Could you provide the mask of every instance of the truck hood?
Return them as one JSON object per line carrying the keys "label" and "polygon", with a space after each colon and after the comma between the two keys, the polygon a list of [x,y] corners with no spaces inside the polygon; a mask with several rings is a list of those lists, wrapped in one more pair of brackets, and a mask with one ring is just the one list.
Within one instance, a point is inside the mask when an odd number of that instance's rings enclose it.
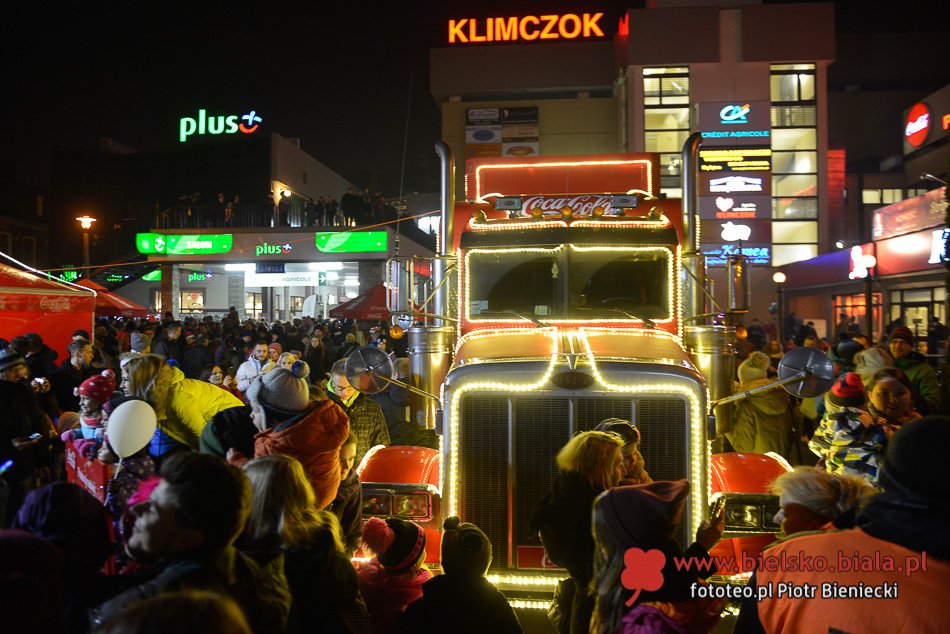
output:
{"label": "truck hood", "polygon": [[566,358],[573,355],[580,361],[589,360],[591,353],[597,362],[610,361],[661,363],[695,370],[691,360],[676,338],[664,331],[632,329],[626,331],[582,328],[562,329],[548,327],[542,328],[481,331],[470,333],[460,340],[453,367],[476,364],[499,362],[548,360],[556,353]]}

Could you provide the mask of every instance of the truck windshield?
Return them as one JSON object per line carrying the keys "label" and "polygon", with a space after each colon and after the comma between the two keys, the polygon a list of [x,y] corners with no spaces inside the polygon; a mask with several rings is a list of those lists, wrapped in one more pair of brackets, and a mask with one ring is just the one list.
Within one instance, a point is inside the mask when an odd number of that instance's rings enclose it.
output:
{"label": "truck windshield", "polygon": [[558,314],[561,310],[559,284],[563,253],[563,249],[551,250],[536,249],[513,252],[497,251],[474,252],[470,254],[467,274],[469,285],[469,313],[474,319],[480,316],[497,318],[498,313],[510,312],[541,317]]}
{"label": "truck windshield", "polygon": [[665,319],[670,318],[670,264],[669,251],[665,249],[619,250],[600,250],[593,248],[571,252],[569,265],[570,295],[567,318],[590,319],[593,313],[600,317],[622,320],[624,312],[636,318]]}
{"label": "truck windshield", "polygon": [[539,318],[580,320],[637,318],[656,319],[670,319],[671,269],[670,250],[662,248],[616,248],[604,247],[564,248],[551,249],[527,249],[515,251],[478,250],[470,252],[467,259],[468,306],[470,318],[499,318],[499,314],[512,313]]}

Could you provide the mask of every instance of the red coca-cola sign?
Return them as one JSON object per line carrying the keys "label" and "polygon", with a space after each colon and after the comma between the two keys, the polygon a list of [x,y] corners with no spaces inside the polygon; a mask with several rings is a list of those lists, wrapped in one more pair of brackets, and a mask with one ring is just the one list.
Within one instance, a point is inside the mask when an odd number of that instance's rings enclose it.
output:
{"label": "red coca-cola sign", "polygon": [[920,147],[926,140],[928,136],[930,128],[931,112],[927,105],[923,103],[918,103],[910,109],[906,119],[904,132],[906,142],[913,147]]}
{"label": "red coca-cola sign", "polygon": [[611,197],[602,195],[588,195],[566,196],[561,197],[536,195],[525,198],[523,202],[522,213],[526,215],[532,215],[533,210],[540,209],[543,215],[561,215],[561,211],[566,207],[570,207],[574,216],[589,216],[596,207],[601,207],[606,215],[614,215],[615,212],[611,209]]}

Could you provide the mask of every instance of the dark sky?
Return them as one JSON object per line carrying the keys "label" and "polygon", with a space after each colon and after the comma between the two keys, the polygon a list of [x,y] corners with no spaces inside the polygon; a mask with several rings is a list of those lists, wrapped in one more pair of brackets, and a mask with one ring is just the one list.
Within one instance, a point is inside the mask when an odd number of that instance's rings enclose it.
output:
{"label": "dark sky", "polygon": [[[407,110],[411,96],[406,191],[435,188],[429,177],[435,162],[432,146],[439,136],[439,112],[428,91],[428,50],[445,44],[448,18],[602,11],[612,32],[622,9],[642,5],[644,0],[477,2],[355,2],[318,0],[308,4],[257,3],[253,10],[231,2],[195,8],[198,3],[125,3],[106,10],[95,3],[74,3],[73,8],[6,10],[2,28],[3,78],[9,88],[2,107],[3,142],[0,154],[4,174],[43,187],[48,145],[92,146],[99,137],[110,137],[142,150],[175,145],[179,117],[196,116],[198,107],[220,115],[256,109],[265,119],[266,129],[300,139],[303,149],[357,184],[381,187],[391,196],[398,192]],[[856,0],[839,3],[838,30],[853,31],[947,29],[937,2],[869,2]]]}

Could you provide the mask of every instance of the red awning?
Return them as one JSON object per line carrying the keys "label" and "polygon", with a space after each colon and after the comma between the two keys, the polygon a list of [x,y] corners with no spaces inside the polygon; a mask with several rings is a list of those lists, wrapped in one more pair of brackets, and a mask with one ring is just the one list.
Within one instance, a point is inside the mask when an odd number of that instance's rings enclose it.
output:
{"label": "red awning", "polygon": [[146,308],[122,297],[92,280],[83,279],[76,282],[77,284],[97,291],[95,314],[100,316],[115,317],[145,317],[148,313]]}
{"label": "red awning", "polygon": [[378,284],[366,292],[352,299],[337,306],[329,311],[329,316],[333,318],[372,321],[388,320],[391,314],[387,308],[386,294],[388,292],[384,284]]}

